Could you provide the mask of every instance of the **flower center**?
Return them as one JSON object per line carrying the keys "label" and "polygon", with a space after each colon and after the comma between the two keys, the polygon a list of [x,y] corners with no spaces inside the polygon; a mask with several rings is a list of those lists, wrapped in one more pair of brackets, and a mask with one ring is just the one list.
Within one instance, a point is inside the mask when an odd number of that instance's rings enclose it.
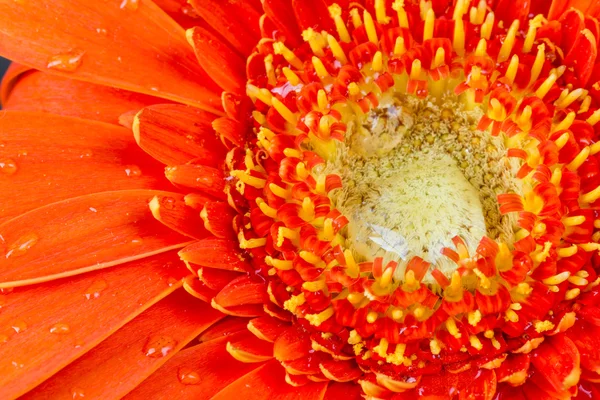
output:
{"label": "flower center", "polygon": [[[396,273],[403,277],[405,264],[415,256],[420,257],[449,277],[457,265],[442,255],[442,249],[453,247],[452,238],[459,236],[465,242],[470,254],[474,253],[484,235],[505,242],[512,242],[516,222],[511,215],[500,215],[496,198],[499,193],[520,192],[519,180],[514,178],[518,165],[509,162],[503,139],[475,129],[472,122],[480,119],[482,110],[464,111],[456,101],[447,100],[441,107],[425,100],[395,97],[379,107],[349,123],[345,143],[338,146],[338,155],[326,168],[328,172],[337,174],[342,178],[343,188],[332,195],[333,204],[350,220],[346,234],[347,246],[352,249],[357,260],[366,261],[379,257],[400,263]],[[433,283],[433,277],[428,273],[422,282]]]}

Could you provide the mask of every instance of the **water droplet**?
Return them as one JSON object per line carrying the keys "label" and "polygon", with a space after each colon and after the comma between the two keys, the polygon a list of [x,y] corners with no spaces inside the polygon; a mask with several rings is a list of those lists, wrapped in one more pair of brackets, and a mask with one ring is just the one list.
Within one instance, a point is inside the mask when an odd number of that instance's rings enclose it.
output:
{"label": "water droplet", "polygon": [[3,294],[8,294],[14,291],[14,288],[0,288],[0,293]]}
{"label": "water droplet", "polygon": [[143,243],[143,239],[139,237],[135,237],[137,238],[133,238],[131,241],[132,244],[139,245]]}
{"label": "water droplet", "polygon": [[11,363],[15,368],[19,368],[19,369],[24,367],[24,364],[18,361],[12,361]]}
{"label": "water droplet", "polygon": [[17,157],[24,157],[28,155],[28,152],[25,150],[21,150],[17,153]]}
{"label": "water droplet", "polygon": [[8,342],[9,338],[7,335],[3,334],[1,334],[0,337],[0,343],[4,343]]}
{"label": "water droplet", "polygon": [[106,36],[108,33],[107,29],[103,28],[96,28],[96,32],[101,35]]}
{"label": "water droplet", "polygon": [[17,333],[21,333],[27,329],[28,327],[28,325],[22,320],[15,320],[11,325],[12,329]]}
{"label": "water droplet", "polygon": [[21,237],[12,244],[8,249],[5,256],[7,259],[11,257],[18,257],[23,255],[36,244],[39,239],[37,235],[31,233]]}
{"label": "water droplet", "polygon": [[18,170],[17,165],[15,161],[11,159],[2,159],[4,160],[0,160],[0,172],[7,175],[11,175],[13,174]]}
{"label": "water droplet", "polygon": [[95,213],[97,212],[97,209],[93,207],[90,207],[89,210]]}
{"label": "water droplet", "polygon": [[161,204],[165,209],[172,210],[175,208],[176,204],[176,199],[172,197],[168,196],[165,196],[160,199]]}
{"label": "water droplet", "polygon": [[153,91],[159,91],[159,88],[157,87],[150,87],[150,90]]}
{"label": "water droplet", "polygon": [[0,309],[6,305],[6,300],[4,298],[0,297]]}
{"label": "water droplet", "polygon": [[146,345],[143,350],[144,354],[149,357],[158,358],[166,356],[168,353],[174,349],[177,343],[172,337],[166,336],[152,336],[148,341]]}
{"label": "water droplet", "polygon": [[71,389],[71,393],[72,399],[84,398],[85,396],[83,389],[82,389],[78,387],[75,387]]}
{"label": "water droplet", "polygon": [[194,385],[199,383],[200,381],[200,376],[197,372],[185,367],[179,369],[178,374],[178,378],[181,383],[185,385]]}
{"label": "water droplet", "polygon": [[186,5],[182,7],[180,11],[185,15],[191,18],[197,18],[201,17],[199,15],[194,8],[190,5]]}
{"label": "water droplet", "polygon": [[174,285],[179,283],[180,281],[180,280],[176,278],[171,276],[167,276],[166,278],[165,276],[165,280],[169,287],[171,287]]}
{"label": "water droplet", "polygon": [[142,173],[139,167],[135,165],[129,165],[125,167],[125,172],[127,176],[132,177],[136,177],[141,176]]}
{"label": "water droplet", "polygon": [[107,282],[105,280],[101,279],[100,280],[94,281],[86,290],[84,294],[84,295],[88,300],[92,298],[98,298],[103,290],[105,290],[108,286]]}
{"label": "water droplet", "polygon": [[56,324],[50,328],[50,333],[59,334],[66,334],[70,332],[70,327],[67,325],[63,323],[58,323]]}
{"label": "water droplet", "polygon": [[139,0],[123,0],[120,6],[121,9],[127,9],[133,11],[137,10],[139,6]]}
{"label": "water droplet", "polygon": [[87,150],[83,150],[81,156],[80,154],[80,158],[88,158],[92,157],[93,153],[91,150],[85,149]]}
{"label": "water droplet", "polygon": [[81,65],[84,52],[79,50],[74,50],[69,52],[52,56],[48,59],[47,68],[52,69],[68,72],[73,72]]}

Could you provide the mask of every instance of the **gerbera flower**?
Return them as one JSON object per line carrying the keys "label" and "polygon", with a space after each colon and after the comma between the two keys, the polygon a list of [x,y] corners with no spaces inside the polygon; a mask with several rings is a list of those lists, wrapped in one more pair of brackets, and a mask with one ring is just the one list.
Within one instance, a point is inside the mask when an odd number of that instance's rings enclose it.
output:
{"label": "gerbera flower", "polygon": [[590,0],[454,0],[227,0],[69,0],[4,0],[0,2],[0,54],[16,61],[3,81],[0,120],[0,237],[4,250],[0,262],[0,380],[1,398],[35,398],[354,399],[600,399],[600,257],[600,143],[600,66],[597,62],[600,4]]}

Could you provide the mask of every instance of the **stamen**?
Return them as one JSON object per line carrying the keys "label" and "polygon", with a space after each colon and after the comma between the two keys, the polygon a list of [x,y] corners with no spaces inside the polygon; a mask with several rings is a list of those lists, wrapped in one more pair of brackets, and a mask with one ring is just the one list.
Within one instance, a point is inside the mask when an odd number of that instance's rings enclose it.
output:
{"label": "stamen", "polygon": [[334,21],[338,35],[341,41],[348,44],[351,40],[349,33],[345,24],[342,18],[342,11],[341,7],[337,4],[333,4],[328,7],[329,12],[331,17]]}
{"label": "stamen", "polygon": [[377,45],[379,41],[376,31],[374,22],[370,13],[366,10],[364,10],[363,15],[364,22],[368,39],[369,39],[369,41]]}

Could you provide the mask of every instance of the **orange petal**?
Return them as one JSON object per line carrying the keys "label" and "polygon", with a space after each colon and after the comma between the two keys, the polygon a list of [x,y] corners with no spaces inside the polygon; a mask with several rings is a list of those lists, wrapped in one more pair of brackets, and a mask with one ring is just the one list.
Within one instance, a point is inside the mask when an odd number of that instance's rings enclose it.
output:
{"label": "orange petal", "polygon": [[7,101],[3,103],[3,107],[9,110],[36,111],[95,120],[117,124],[120,115],[131,110],[139,110],[146,106],[165,101],[156,97],[131,92],[124,90],[66,78],[37,71],[31,71],[21,75],[10,85],[14,85],[8,96]]}
{"label": "orange petal", "polygon": [[180,257],[185,261],[202,266],[221,269],[237,271],[243,272],[252,268],[242,258],[241,253],[237,250],[237,243],[231,240],[211,238],[201,240],[182,249],[179,253]]}
{"label": "orange petal", "polygon": [[211,400],[229,400],[234,398],[238,398],[248,400],[261,400],[265,399],[274,400],[293,400],[297,399],[308,400],[319,400],[323,398],[328,383],[313,383],[298,387],[291,386],[285,382],[285,372],[283,368],[276,360],[272,360],[259,368],[245,375],[229,385],[214,396]]}
{"label": "orange petal", "polygon": [[251,277],[247,275],[242,275],[229,283],[219,292],[215,299],[220,306],[228,308],[243,305],[262,304],[269,299],[266,291],[266,286],[264,282],[258,279],[251,279]]}
{"label": "orange petal", "polygon": [[244,93],[246,84],[245,61],[240,55],[218,36],[208,30],[201,27],[194,27],[186,32],[186,36],[190,44],[194,50],[199,63],[211,78],[225,90],[236,93]]}
{"label": "orange petal", "polygon": [[270,342],[274,342],[289,325],[281,321],[270,316],[264,316],[258,318],[252,319],[248,324],[248,329],[255,335],[259,338]]}
{"label": "orange petal", "polygon": [[362,400],[362,391],[360,386],[354,383],[344,383],[332,382],[327,388],[325,395],[324,400],[335,400],[339,399],[350,400]]}
{"label": "orange petal", "polygon": [[[257,368],[260,364],[242,363],[231,357],[226,351],[226,343],[231,340],[247,334],[246,331],[229,336],[209,341],[182,351],[176,355],[123,399],[127,400],[150,399],[208,399],[217,392],[240,377]],[[200,379],[188,379],[194,376]],[[235,398],[244,398],[240,396]]]}
{"label": "orange petal", "polygon": [[278,361],[289,361],[301,358],[307,356],[312,350],[312,345],[310,339],[299,331],[297,327],[290,327],[282,333],[275,341],[274,354]]}
{"label": "orange petal", "polygon": [[215,236],[221,238],[235,239],[236,235],[233,226],[233,220],[237,213],[229,204],[222,202],[215,202],[211,201],[205,203],[200,215],[204,223],[204,227]]}
{"label": "orange petal", "polygon": [[233,280],[240,276],[240,273],[233,271],[207,267],[202,267],[197,270],[198,277],[203,283],[211,289],[216,291],[220,291],[228,284]]}
{"label": "orange petal", "polygon": [[168,181],[160,176],[161,166],[137,148],[130,131],[120,127],[104,123],[40,113],[3,111],[0,121],[1,136],[0,161],[6,163],[13,162],[17,170],[0,169],[0,224],[10,218],[44,205],[77,196],[111,190],[172,188]]}
{"label": "orange petal", "polygon": [[218,0],[189,0],[189,2],[196,10],[204,20],[218,32],[242,55],[248,56],[261,37],[259,26],[260,13],[256,9],[249,1],[241,1],[233,2]]}
{"label": "orange petal", "polygon": [[[214,111],[221,112],[220,89],[199,66],[191,49],[185,39],[184,30],[157,6],[150,1],[100,2],[91,2],[87,0],[54,0],[51,7],[39,0],[22,2],[0,2],[0,12],[4,22],[0,30],[0,55],[40,70],[76,79],[152,95]],[[35,29],[42,26],[46,29]]]}
{"label": "orange petal", "polygon": [[[183,290],[178,290],[144,312],[83,356],[26,395],[28,399],[37,399],[60,398],[72,395],[73,388],[78,388],[86,398],[120,398],[133,389],[203,331],[224,316],[214,310],[207,304],[192,298]],[[110,377],[110,379],[99,379],[99,377]]]}
{"label": "orange petal", "polygon": [[146,190],[131,190],[127,191],[104,192],[70,199],[36,209],[6,222],[0,226],[0,232],[5,248],[4,257],[0,258],[0,287],[14,287],[52,280],[105,268],[183,247],[189,243],[189,239],[178,234],[154,220],[146,203],[156,195],[168,196],[170,192],[162,192]]}
{"label": "orange petal", "polygon": [[117,268],[37,286],[17,289],[2,297],[3,303],[0,325],[4,329],[0,333],[8,337],[6,343],[2,343],[2,356],[0,360],[0,383],[3,398],[14,398],[26,392],[88,351],[153,304],[180,286],[178,282],[187,271],[177,261],[176,255],[172,252],[132,262],[121,268]]}
{"label": "orange petal", "polygon": [[199,215],[192,208],[187,206],[184,201],[184,195],[176,193],[170,193],[166,195],[156,196],[150,201],[149,206],[153,216],[159,221],[171,229],[181,234],[196,239],[200,239],[211,235],[202,225]]}
{"label": "orange petal", "polygon": [[339,361],[331,359],[331,360],[323,361],[320,365],[321,372],[329,379],[339,382],[345,382],[354,381],[361,377],[363,374],[354,360],[343,360]]}
{"label": "orange petal", "polygon": [[253,363],[266,361],[273,358],[273,344],[269,342],[259,339],[248,332],[245,336],[230,340],[227,344],[227,349],[230,355],[239,361],[247,363]]}
{"label": "orange petal", "polygon": [[241,318],[228,316],[223,319],[209,328],[199,336],[198,340],[201,342],[204,342],[221,338],[225,336],[228,336],[241,331],[246,331],[249,319],[245,318]]}
{"label": "orange petal", "polygon": [[142,110],[134,119],[133,130],[135,138],[139,146],[150,155],[162,163],[168,165],[184,164],[194,159],[201,159],[205,165],[215,166],[224,160],[226,151],[217,137],[210,123],[217,117],[212,114],[189,106],[160,104],[148,107]]}
{"label": "orange petal", "polygon": [[15,85],[23,75],[29,72],[34,71],[32,68],[13,62],[9,66],[1,80],[0,85],[0,104],[5,105],[12,90]]}
{"label": "orange petal", "polygon": [[187,0],[153,0],[153,2],[164,10],[172,18],[183,27],[187,29],[200,24],[204,23],[192,6],[188,4]]}
{"label": "orange petal", "polygon": [[182,186],[188,188],[202,191],[221,200],[225,200],[226,196],[224,192],[225,184],[223,173],[218,169],[202,165],[188,164],[182,165],[170,166],[165,169],[165,174],[168,180],[178,186]]}

